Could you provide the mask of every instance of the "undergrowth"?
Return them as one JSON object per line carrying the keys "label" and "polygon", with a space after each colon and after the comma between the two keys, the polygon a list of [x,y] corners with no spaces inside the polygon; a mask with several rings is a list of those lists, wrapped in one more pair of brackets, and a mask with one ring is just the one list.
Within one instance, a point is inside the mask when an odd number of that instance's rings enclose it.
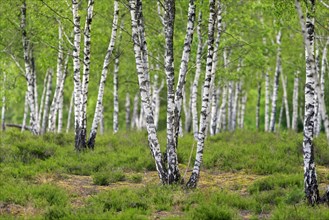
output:
{"label": "undergrowth", "polygon": [[[145,184],[143,174],[155,170],[155,164],[148,147],[146,132],[120,132],[114,135],[97,136],[95,151],[87,150],[79,153],[74,150],[73,134],[47,134],[43,136],[34,136],[27,132],[19,132],[11,129],[1,134],[0,157],[0,218],[15,218],[20,216],[24,218],[69,219],[149,219],[155,216],[166,219],[261,219],[265,218],[276,219],[329,219],[329,208],[325,206],[310,207],[305,204],[303,191],[302,146],[302,135],[291,132],[283,132],[279,134],[245,131],[238,131],[234,133],[223,133],[206,139],[203,161],[203,171],[220,175],[221,172],[230,172],[234,175],[240,175],[238,171],[243,171],[244,175],[259,175],[258,179],[248,183],[246,190],[241,186],[236,185],[236,190],[225,189],[221,186],[187,190],[180,185],[168,186],[162,186],[157,182]],[[79,196],[53,182],[41,182],[37,179],[46,174],[50,176],[61,175],[65,180],[65,175],[91,176],[92,180],[91,187],[106,186],[108,190],[94,192],[93,196],[82,197],[79,205],[72,205]],[[193,151],[190,169],[193,165],[193,160],[196,149],[196,144],[192,135],[187,135],[179,139],[178,154],[179,164],[184,167],[183,174],[188,163],[192,147]],[[329,165],[329,153],[325,137],[322,135],[315,140],[316,161],[317,165],[325,166]],[[32,207],[35,211],[29,216],[24,216],[24,212],[12,213],[2,208],[11,204],[21,207]],[[319,181],[326,184],[329,180],[329,173],[322,171],[319,175]],[[166,144],[166,136],[165,132],[159,132],[159,139],[162,150]],[[131,187],[111,188],[120,181],[130,183]]]}

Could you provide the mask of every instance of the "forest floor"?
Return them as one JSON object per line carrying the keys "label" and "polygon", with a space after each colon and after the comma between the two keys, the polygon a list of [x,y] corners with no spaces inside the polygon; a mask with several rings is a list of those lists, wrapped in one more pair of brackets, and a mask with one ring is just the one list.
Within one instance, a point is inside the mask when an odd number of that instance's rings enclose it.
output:
{"label": "forest floor", "polygon": [[[1,133],[0,160],[0,219],[102,219],[329,219],[329,208],[325,205],[310,207],[305,203],[303,191],[302,157],[299,140],[301,135],[286,133],[276,135],[272,134],[246,132],[223,134],[208,138],[201,175],[197,190],[187,190],[181,185],[163,186],[159,183],[159,179],[146,146],[145,135],[123,133],[111,138],[99,137],[99,149],[78,154],[71,147],[70,135],[51,135],[35,138],[29,135],[13,132]],[[316,138],[317,170],[320,192],[323,193],[329,181],[329,155],[324,137]],[[179,150],[180,170],[185,180],[189,177],[191,171],[186,169],[193,140],[190,136],[180,139],[181,146],[189,146],[189,148]],[[123,137],[128,137],[124,143],[120,143]],[[247,141],[240,138],[247,137]]]}

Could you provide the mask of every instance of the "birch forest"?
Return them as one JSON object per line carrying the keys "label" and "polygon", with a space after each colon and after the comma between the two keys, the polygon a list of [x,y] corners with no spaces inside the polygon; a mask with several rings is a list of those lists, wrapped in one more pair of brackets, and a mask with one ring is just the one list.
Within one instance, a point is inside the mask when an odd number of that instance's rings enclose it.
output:
{"label": "birch forest", "polygon": [[0,0],[0,101],[1,111],[0,154],[0,218],[47,219],[329,219],[329,74],[328,58],[329,34],[329,0],[143,0]]}

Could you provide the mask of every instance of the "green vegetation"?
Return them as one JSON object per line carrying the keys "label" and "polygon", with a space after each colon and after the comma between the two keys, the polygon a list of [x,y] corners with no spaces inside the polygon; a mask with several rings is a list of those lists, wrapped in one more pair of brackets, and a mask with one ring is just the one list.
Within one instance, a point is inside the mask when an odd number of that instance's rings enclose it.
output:
{"label": "green vegetation", "polygon": [[[329,209],[325,206],[309,207],[304,202],[301,139],[301,134],[286,132],[278,134],[241,131],[234,133],[223,133],[207,139],[204,158],[204,164],[198,189],[190,191],[180,185],[168,186],[160,185],[147,144],[146,134],[142,132],[119,133],[115,135],[99,136],[96,149],[92,151],[78,153],[74,151],[72,134],[49,134],[37,137],[27,132],[22,133],[12,130],[1,133],[0,160],[0,219],[22,218],[37,219],[41,218],[52,219],[148,219],[156,217],[164,219],[307,219],[326,219],[329,215]],[[328,165],[328,157],[323,156],[328,149],[323,135],[316,139],[316,151],[322,154],[316,156],[319,172],[320,190],[324,190],[325,184],[329,182],[329,170],[324,167]],[[194,137],[187,135],[180,139],[179,158],[183,173],[186,169]],[[165,140],[165,133],[161,132],[159,140]]]}

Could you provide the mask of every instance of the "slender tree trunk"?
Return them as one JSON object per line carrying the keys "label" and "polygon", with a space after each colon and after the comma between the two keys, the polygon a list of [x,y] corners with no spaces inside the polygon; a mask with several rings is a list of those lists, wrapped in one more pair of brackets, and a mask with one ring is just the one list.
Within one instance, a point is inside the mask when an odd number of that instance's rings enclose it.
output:
{"label": "slender tree trunk", "polygon": [[149,146],[153,157],[155,161],[156,168],[160,179],[163,184],[167,183],[167,174],[162,157],[159,143],[156,132],[156,128],[154,124],[154,118],[152,109],[151,96],[147,86],[149,83],[147,76],[148,76],[148,65],[144,63],[145,60],[141,58],[142,51],[145,47],[142,46],[142,44],[146,44],[146,41],[141,41],[139,29],[138,19],[143,18],[142,9],[142,2],[139,0],[129,0],[132,28],[132,37],[134,49],[134,53],[136,62],[136,67],[138,79],[140,90],[140,94],[143,108],[145,112],[147,125],[148,137]]}
{"label": "slender tree trunk", "polygon": [[102,111],[101,118],[99,124],[100,128],[99,128],[101,136],[102,135],[104,134],[104,106],[102,106]]}
{"label": "slender tree trunk", "polygon": [[126,113],[125,118],[126,126],[126,130],[129,131],[130,129],[131,120],[130,119],[130,97],[129,93],[126,93],[126,98],[125,107]]}
{"label": "slender tree trunk", "polygon": [[158,89],[157,83],[158,79],[158,75],[156,73],[154,76],[153,91],[152,97],[153,96],[152,100],[154,112],[154,120],[156,128],[158,128],[158,124],[160,111],[160,93],[162,89],[164,86],[164,82],[162,81],[160,86]]}
{"label": "slender tree trunk", "polygon": [[272,132],[276,131],[275,130],[276,112],[276,107],[278,96],[279,79],[281,72],[281,29],[278,33],[276,38],[278,47],[277,52],[276,70],[275,72],[273,88],[272,101],[272,106],[270,122],[270,126],[269,130]]}
{"label": "slender tree trunk", "polygon": [[50,108],[49,114],[48,131],[53,132],[55,132],[56,126],[56,120],[60,101],[60,97],[59,96],[62,78],[63,76],[63,37],[61,24],[59,22],[58,29],[58,53],[57,62],[56,81],[56,86],[53,99]]}
{"label": "slender tree trunk", "polygon": [[284,76],[282,72],[281,77],[282,85],[284,94],[283,97],[285,107],[286,119],[286,125],[289,130],[291,126],[290,125],[290,116],[288,100],[287,93],[287,77]]}
{"label": "slender tree trunk", "polygon": [[247,98],[247,94],[245,91],[243,97],[242,95],[241,106],[241,113],[240,124],[240,128],[243,129],[244,127],[244,119],[246,106]]}
{"label": "slender tree trunk", "polygon": [[195,15],[195,0],[189,0],[188,17],[187,25],[186,29],[186,33],[184,41],[184,46],[180,65],[179,76],[175,94],[174,101],[175,105],[174,116],[174,132],[175,146],[177,149],[178,141],[178,124],[180,120],[181,114],[182,103],[184,86],[185,86],[187,72],[189,59],[190,57],[190,53],[193,40],[194,29]]}
{"label": "slender tree trunk", "polygon": [[[320,99],[319,100],[320,92],[319,94],[317,89],[316,89],[314,94],[315,98],[315,102],[314,109],[315,113],[314,122],[314,134],[317,138],[320,133],[321,125],[321,114],[320,110],[321,106]],[[319,49],[317,44],[315,45],[317,45],[315,53],[315,60],[316,74],[315,79],[319,79],[320,77],[320,66]],[[319,87],[319,80],[315,80],[315,88]]]}
{"label": "slender tree trunk", "polygon": [[119,116],[119,106],[118,89],[118,81],[119,63],[119,57],[116,57],[115,60],[113,76],[113,98],[114,96],[113,103],[114,108],[113,115],[113,133],[117,133],[118,132]]}
{"label": "slender tree trunk", "polygon": [[131,128],[136,128],[138,125],[138,110],[139,98],[139,94],[136,94],[134,98],[133,114],[131,122]]}
{"label": "slender tree trunk", "polygon": [[230,131],[232,131],[232,117],[233,101],[233,83],[234,82],[230,81],[228,83],[228,107],[227,112],[228,120],[228,124],[227,124],[229,132]]}
{"label": "slender tree trunk", "polygon": [[319,202],[319,194],[316,171],[315,167],[313,137],[314,133],[314,94],[315,90],[314,85],[314,76],[316,76],[316,71],[314,53],[314,17],[315,1],[311,0],[308,2],[312,3],[308,6],[311,10],[307,12],[306,19],[306,23],[304,20],[304,16],[300,4],[299,0],[295,0],[296,7],[300,22],[305,46],[306,72],[305,95],[305,108],[304,131],[303,149],[304,163],[304,184],[305,194],[309,204],[313,205]]}
{"label": "slender tree trunk", "polygon": [[297,132],[298,130],[297,124],[298,120],[298,98],[299,76],[299,72],[298,70],[295,74],[294,82],[293,99],[293,106],[292,123],[292,129]]}
{"label": "slender tree trunk", "polygon": [[[48,77],[49,72],[47,70],[44,80],[43,89],[40,105],[38,116],[39,122],[39,126],[41,129],[42,118],[42,114],[44,106],[45,99],[47,87],[47,83]],[[42,128],[40,131],[41,133]]]}
{"label": "slender tree trunk", "polygon": [[82,126],[80,123],[81,113],[81,107],[82,105],[81,100],[82,94],[81,87],[80,64],[80,45],[81,37],[80,20],[80,16],[78,11],[79,5],[79,1],[77,0],[72,0],[72,9],[74,28],[74,38],[73,55],[74,87],[74,107],[75,141],[75,149],[79,151],[80,150],[82,145],[80,137]]}
{"label": "slender tree trunk", "polygon": [[25,77],[27,81],[27,88],[28,100],[30,111],[30,118],[31,132],[35,135],[39,134],[39,129],[37,121],[37,115],[35,106],[34,85],[34,81],[33,70],[31,66],[31,60],[29,52],[30,44],[27,37],[26,26],[26,4],[25,0],[24,0],[21,9],[21,21],[22,39],[24,56],[25,70]]}
{"label": "slender tree trunk", "polygon": [[29,104],[28,95],[28,91],[26,91],[25,97],[24,108],[23,119],[22,124],[21,131],[24,131],[26,126],[26,122],[29,109]]}
{"label": "slender tree trunk", "polygon": [[227,92],[227,87],[228,86],[224,85],[222,91],[222,95],[221,104],[219,110],[217,123],[216,128],[216,133],[218,133],[222,130],[225,130],[226,126],[226,110]]}
{"label": "slender tree trunk", "polygon": [[91,29],[93,14],[93,10],[94,0],[88,0],[87,14],[85,23],[84,34],[84,48],[83,55],[84,53],[83,68],[83,73],[81,89],[80,114],[80,119],[79,123],[81,129],[78,129],[78,135],[76,135],[76,150],[81,150],[87,147],[86,137],[87,135],[87,110],[88,94],[89,76],[90,72],[91,42]]}
{"label": "slender tree trunk", "polygon": [[218,114],[218,107],[219,103],[218,102],[219,100],[218,95],[221,95],[217,92],[218,90],[215,91],[213,91],[211,101],[211,112],[210,129],[210,135],[212,136],[216,134],[216,129]]}
{"label": "slender tree trunk", "polygon": [[64,88],[65,82],[67,75],[68,70],[66,69],[68,68],[69,54],[67,54],[64,65],[63,74],[62,74],[60,86],[59,91],[59,95],[58,93],[59,98],[58,115],[58,123],[57,132],[60,133],[62,132],[63,122],[63,114],[64,96]]}
{"label": "slender tree trunk", "polygon": [[74,91],[73,91],[71,96],[69,109],[67,123],[66,133],[68,133],[70,128],[71,120],[72,111],[73,107],[74,100],[75,94],[74,96]]}
{"label": "slender tree trunk", "polygon": [[6,88],[5,90],[6,82],[6,74],[7,73],[3,72],[3,85],[2,89],[3,87],[2,98],[2,103],[1,118],[1,123],[2,131],[5,131],[6,128],[5,123],[5,118],[6,102],[6,98],[5,94]]}
{"label": "slender tree trunk", "polygon": [[47,75],[48,79],[47,80],[46,93],[44,106],[43,111],[42,125],[41,130],[41,134],[44,134],[46,131],[47,124],[49,115],[49,109],[50,99],[52,91],[52,79],[53,71],[52,69],[48,69],[47,71]]}
{"label": "slender tree trunk", "polygon": [[265,76],[265,114],[264,112],[265,116],[265,131],[269,131],[269,117],[270,101],[270,80],[269,76],[268,71],[266,71]]}
{"label": "slender tree trunk", "polygon": [[261,83],[262,82],[258,81],[257,86],[258,90],[257,88],[258,92],[257,98],[256,111],[256,129],[259,130],[259,125],[260,125],[259,121],[260,117],[259,118],[260,112],[260,106],[261,96],[261,92],[262,86],[261,88]]}
{"label": "slender tree trunk", "polygon": [[178,167],[177,155],[176,146],[175,131],[179,132],[179,118],[176,124],[175,121],[175,107],[174,70],[174,62],[173,39],[174,32],[175,10],[175,0],[165,0],[164,4],[165,6],[165,61],[165,69],[167,85],[167,152],[168,174],[168,183],[170,184],[176,182],[180,179],[180,175]]}
{"label": "slender tree trunk", "polygon": [[197,141],[198,135],[198,121],[199,123],[198,116],[197,104],[198,92],[198,85],[201,72],[201,63],[203,47],[201,28],[202,22],[202,10],[199,10],[198,21],[197,29],[198,41],[197,51],[196,60],[196,69],[192,87],[191,98],[191,102],[192,122],[192,126],[194,137]]}
{"label": "slender tree trunk", "polygon": [[282,103],[280,108],[279,115],[278,130],[280,130],[282,123],[283,112],[284,106],[284,99],[282,99]]}
{"label": "slender tree trunk", "polygon": [[114,3],[114,13],[112,26],[112,30],[110,42],[105,57],[103,64],[103,67],[100,81],[99,86],[98,95],[95,110],[92,126],[90,132],[89,139],[87,143],[88,147],[92,149],[94,148],[98,125],[101,118],[102,107],[103,105],[103,100],[105,84],[107,76],[109,63],[112,53],[113,52],[116,39],[118,24],[119,9],[119,5],[117,0],[115,0]]}
{"label": "slender tree trunk", "polygon": [[185,87],[184,86],[183,95],[183,108],[185,117],[185,121],[184,128],[186,133],[189,133],[191,130],[192,121],[191,108],[191,100],[190,98],[187,104],[187,96],[185,91]]}
{"label": "slender tree trunk", "polygon": [[40,131],[40,126],[39,119],[38,114],[39,116],[39,111],[38,106],[39,108],[38,101],[38,95],[37,84],[36,71],[34,58],[33,53],[33,49],[31,45],[30,52],[29,50],[30,56],[31,68],[33,80],[33,93],[34,97],[35,115],[35,120],[37,125],[38,131],[39,133]]}
{"label": "slender tree trunk", "polygon": [[[200,167],[202,162],[204,145],[205,138],[206,134],[205,133],[207,126],[208,110],[210,101],[210,92],[212,77],[212,67],[213,63],[214,43],[215,19],[216,21],[215,4],[215,0],[209,0],[209,7],[210,11],[208,27],[208,38],[207,43],[208,47],[207,58],[206,71],[204,84],[203,89],[202,106],[200,116],[200,122],[198,139],[197,146],[196,157],[193,170],[189,180],[186,184],[188,188],[195,188],[199,179],[200,171]],[[219,7],[220,9],[220,2]]]}

